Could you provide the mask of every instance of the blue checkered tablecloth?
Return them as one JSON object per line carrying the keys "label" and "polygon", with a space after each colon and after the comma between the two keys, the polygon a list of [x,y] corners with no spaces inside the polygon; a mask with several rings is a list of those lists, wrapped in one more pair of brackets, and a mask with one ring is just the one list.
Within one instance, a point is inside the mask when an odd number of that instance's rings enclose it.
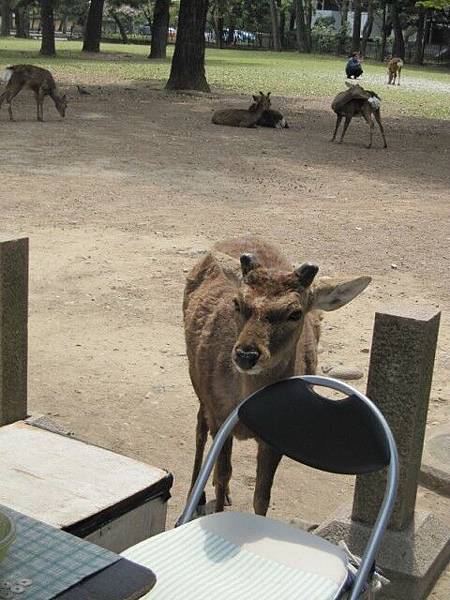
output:
{"label": "blue checkered tablecloth", "polygon": [[50,600],[60,593],[68,589],[87,577],[103,569],[119,560],[120,556],[102,548],[0,505],[0,510],[13,519],[16,525],[16,541],[11,547],[5,559],[0,565],[0,589],[5,582],[14,583],[23,579],[31,580],[31,584],[19,594],[13,594],[14,600]]}

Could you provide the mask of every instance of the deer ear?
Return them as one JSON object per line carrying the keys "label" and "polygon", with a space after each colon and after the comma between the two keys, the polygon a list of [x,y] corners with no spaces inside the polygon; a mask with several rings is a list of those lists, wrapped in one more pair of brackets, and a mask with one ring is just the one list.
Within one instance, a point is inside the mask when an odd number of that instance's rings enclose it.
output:
{"label": "deer ear", "polygon": [[255,102],[258,102],[260,98],[256,95],[253,95],[252,97]]}
{"label": "deer ear", "polygon": [[62,100],[65,101],[66,101],[66,95],[65,93],[62,97]]}
{"label": "deer ear", "polygon": [[240,255],[240,264],[243,276],[245,276],[252,270],[260,266],[259,262],[256,259],[254,255],[247,253]]}
{"label": "deer ear", "polygon": [[302,288],[306,288],[310,286],[314,279],[319,269],[319,267],[315,265],[309,263],[305,263],[295,269],[294,273],[297,275],[299,283]]}
{"label": "deer ear", "polygon": [[312,304],[311,308],[328,311],[332,311],[340,308],[351,301],[365,289],[371,281],[371,277],[364,276],[351,279],[323,277],[319,279],[312,292]]}

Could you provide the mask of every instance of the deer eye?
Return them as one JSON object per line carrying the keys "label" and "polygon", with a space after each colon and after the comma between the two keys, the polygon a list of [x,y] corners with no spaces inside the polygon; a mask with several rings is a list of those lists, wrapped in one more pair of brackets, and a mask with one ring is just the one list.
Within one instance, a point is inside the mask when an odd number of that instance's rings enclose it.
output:
{"label": "deer eye", "polygon": [[300,310],[295,310],[289,315],[288,320],[292,321],[296,321],[300,320],[303,314],[304,313]]}
{"label": "deer eye", "polygon": [[238,300],[236,298],[234,299],[233,300],[234,308],[236,312],[241,312],[241,308]]}

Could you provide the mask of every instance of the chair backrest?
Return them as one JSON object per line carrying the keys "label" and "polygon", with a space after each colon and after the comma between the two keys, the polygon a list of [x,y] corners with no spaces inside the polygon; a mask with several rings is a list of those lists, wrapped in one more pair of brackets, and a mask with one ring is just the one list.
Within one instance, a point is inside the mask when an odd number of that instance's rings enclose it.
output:
{"label": "chair backrest", "polygon": [[312,385],[300,377],[292,377],[272,384],[255,393],[240,405],[238,412],[239,420],[264,441],[285,455],[299,462],[318,469],[341,474],[361,474],[380,470],[390,463],[390,451],[388,441],[381,422],[372,408],[354,394],[335,400],[320,395]]}

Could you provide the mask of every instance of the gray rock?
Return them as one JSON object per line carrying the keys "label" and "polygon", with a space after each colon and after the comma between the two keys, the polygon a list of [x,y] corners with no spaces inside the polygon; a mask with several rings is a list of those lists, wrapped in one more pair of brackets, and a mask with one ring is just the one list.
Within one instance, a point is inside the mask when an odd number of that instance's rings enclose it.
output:
{"label": "gray rock", "polygon": [[364,374],[362,370],[358,369],[359,368],[351,367],[338,366],[330,369],[327,373],[328,376],[334,378],[344,380],[357,380],[362,378]]}

